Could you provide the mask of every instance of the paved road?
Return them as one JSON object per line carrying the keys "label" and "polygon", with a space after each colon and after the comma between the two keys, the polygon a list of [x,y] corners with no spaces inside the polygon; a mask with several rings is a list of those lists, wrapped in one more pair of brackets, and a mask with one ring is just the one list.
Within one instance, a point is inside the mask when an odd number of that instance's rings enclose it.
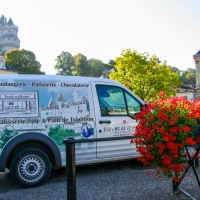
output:
{"label": "paved road", "polygon": [[[77,185],[77,200],[156,200],[185,200],[190,199],[183,194],[173,195],[172,188],[172,181],[165,178],[161,180],[155,179],[155,171],[152,167],[150,170],[151,172],[150,176],[146,176],[146,169],[138,161],[122,161],[124,162],[119,162],[86,166],[77,167],[77,177],[76,181]],[[60,169],[58,170],[53,170],[50,178],[44,185],[33,188],[22,188],[11,180],[9,172],[4,173],[0,173],[0,200],[39,200],[60,200],[67,199],[66,184],[66,176],[65,169]],[[196,200],[200,199],[200,189],[194,177],[193,173],[189,173],[189,174],[182,184],[182,188],[188,191]],[[200,169],[197,169],[198,173],[200,177]]]}

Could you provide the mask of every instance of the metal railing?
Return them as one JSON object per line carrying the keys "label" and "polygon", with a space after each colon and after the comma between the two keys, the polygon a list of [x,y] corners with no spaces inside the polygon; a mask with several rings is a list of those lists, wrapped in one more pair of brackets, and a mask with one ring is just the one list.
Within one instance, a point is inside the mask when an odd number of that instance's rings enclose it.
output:
{"label": "metal railing", "polygon": [[[113,137],[105,138],[81,139],[76,139],[73,137],[69,137],[67,138],[62,142],[66,144],[66,166],[67,184],[67,199],[70,200],[76,200],[76,165],[75,148],[75,144],[78,143],[98,142],[109,141],[118,140],[131,139],[138,138],[135,136],[125,136],[121,137]],[[199,185],[200,187],[200,182],[198,177],[194,168],[194,166],[198,167],[199,166],[198,162],[198,158],[196,158],[200,149],[200,147],[199,147],[196,154],[192,160],[191,159],[189,156],[190,163],[190,167],[192,167]],[[175,194],[177,190],[181,191],[184,194],[191,199],[194,200],[188,193],[179,187],[180,184],[182,180],[178,183],[175,183],[173,180],[173,191]],[[187,169],[185,173],[183,176],[184,179],[186,172],[187,174]]]}
{"label": "metal railing", "polygon": [[62,142],[66,144],[66,165],[67,183],[67,199],[70,200],[76,200],[76,165],[75,148],[75,144],[78,143],[98,142],[109,141],[118,140],[131,139],[136,138],[136,136],[125,136],[121,137],[112,137],[106,138],[82,139],[76,139],[73,137],[69,137],[67,138]]}

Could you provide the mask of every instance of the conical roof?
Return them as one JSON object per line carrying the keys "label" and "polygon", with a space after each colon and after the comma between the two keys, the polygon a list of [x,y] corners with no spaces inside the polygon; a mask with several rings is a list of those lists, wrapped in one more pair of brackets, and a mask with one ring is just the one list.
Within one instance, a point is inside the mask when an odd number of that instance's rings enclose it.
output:
{"label": "conical roof", "polygon": [[62,103],[65,103],[66,101],[62,94],[60,94],[60,96],[58,100],[59,101]]}
{"label": "conical roof", "polygon": [[194,55],[193,56],[194,59],[198,59],[199,61],[200,55],[200,50]]}
{"label": "conical roof", "polygon": [[200,49],[196,54],[196,55],[200,55]]}
{"label": "conical roof", "polygon": [[56,108],[57,105],[55,100],[52,98],[51,98],[49,106],[49,108]]}
{"label": "conical roof", "polygon": [[8,22],[8,25],[14,25],[14,24],[11,18],[10,18]]}
{"label": "conical roof", "polygon": [[0,24],[5,24],[5,18],[3,14],[0,19]]}

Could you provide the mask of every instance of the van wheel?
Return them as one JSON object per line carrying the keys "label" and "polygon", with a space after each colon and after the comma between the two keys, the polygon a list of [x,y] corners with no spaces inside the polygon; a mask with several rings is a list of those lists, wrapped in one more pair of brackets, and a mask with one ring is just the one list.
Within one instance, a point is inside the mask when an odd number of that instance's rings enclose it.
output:
{"label": "van wheel", "polygon": [[32,187],[40,184],[47,180],[50,175],[51,171],[51,163],[47,154],[40,150],[41,149],[31,148],[27,148],[23,150],[22,150],[15,155],[11,161],[10,170],[11,177],[21,184],[25,186]]}

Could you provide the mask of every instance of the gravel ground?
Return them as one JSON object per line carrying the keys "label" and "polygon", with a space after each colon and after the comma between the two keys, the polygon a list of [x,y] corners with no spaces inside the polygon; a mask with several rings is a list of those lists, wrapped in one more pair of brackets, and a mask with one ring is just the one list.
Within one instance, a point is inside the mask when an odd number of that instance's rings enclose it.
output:
{"label": "gravel ground", "polygon": [[[123,162],[108,164],[103,164],[88,166],[77,167],[77,175],[76,179],[77,189],[77,200],[156,200],[186,200],[190,199],[181,193],[173,194],[172,187],[172,181],[168,179],[164,178],[160,180],[155,177],[155,169],[150,168],[150,175],[146,177],[146,170],[137,163],[135,163],[128,161],[130,162]],[[33,188],[22,188],[15,183],[12,182],[9,172],[4,173],[0,173],[0,200],[14,200],[18,199],[29,200],[60,200],[67,199],[66,183],[65,168],[60,170],[53,170],[50,178],[44,185]],[[192,171],[190,169],[187,177],[181,182],[181,187],[189,193],[195,200],[200,200],[200,188]],[[200,168],[197,168],[197,172],[200,178]]]}

